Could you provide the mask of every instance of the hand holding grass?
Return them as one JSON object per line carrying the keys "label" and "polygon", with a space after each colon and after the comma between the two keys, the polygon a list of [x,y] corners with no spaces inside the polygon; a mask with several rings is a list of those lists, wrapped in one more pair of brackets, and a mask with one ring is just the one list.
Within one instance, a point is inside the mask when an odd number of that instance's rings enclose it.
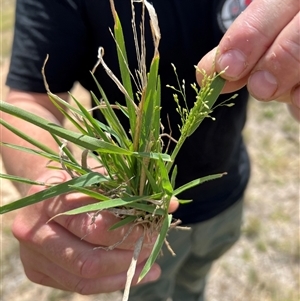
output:
{"label": "hand holding grass", "polygon": [[[21,258],[28,278],[34,282],[59,289],[72,291],[84,294],[91,294],[114,291],[124,288],[126,280],[126,273],[130,263],[136,239],[141,236],[143,231],[142,227],[135,227],[128,236],[125,242],[114,249],[109,251],[102,249],[93,250],[99,246],[108,247],[120,242],[127,231],[126,227],[111,231],[107,231],[119,219],[109,212],[100,212],[94,220],[92,215],[84,214],[72,216],[60,216],[49,222],[50,218],[61,212],[94,202],[96,201],[79,193],[64,195],[22,209],[14,220],[13,233],[20,242],[21,250]],[[49,171],[40,176],[37,180],[48,182],[58,182],[67,180],[70,176],[65,171]],[[143,266],[143,262],[149,255],[155,240],[145,242],[139,258],[135,277],[132,283],[136,283]],[[155,264],[143,282],[156,279],[160,273],[159,267]],[[32,186],[29,193],[35,193],[44,188],[36,186]]]}
{"label": "hand holding grass", "polygon": [[[222,76],[228,80],[224,88],[224,92],[235,91],[246,85],[251,95],[258,100],[267,101],[275,100],[287,103],[293,105],[294,109],[295,117],[300,120],[299,112],[300,108],[300,95],[299,80],[300,76],[299,25],[300,20],[299,7],[299,2],[292,0],[283,1],[277,0],[267,0],[263,1],[253,1],[235,21],[225,34],[220,42],[218,47],[209,52],[198,64],[199,68],[210,71],[213,62],[215,61],[216,71],[219,72],[227,68]],[[197,74],[199,84],[201,84],[201,73]],[[285,14],[278,15],[282,10]],[[252,17],[258,15],[263,17]]]}
{"label": "hand holding grass", "polygon": [[[58,214],[85,205],[95,203],[95,200],[80,193],[71,193],[47,200],[21,209],[14,222],[13,233],[20,243],[21,258],[28,278],[34,282],[59,289],[73,291],[82,294],[95,294],[101,292],[111,292],[125,288],[126,274],[131,261],[134,247],[138,238],[142,236],[144,229],[140,226],[135,227],[129,232],[130,225],[109,232],[109,228],[121,220],[113,214],[104,210],[96,215],[90,214],[83,214],[67,216],[62,215],[50,221],[49,220]],[[138,260],[133,285],[137,282],[140,273],[153,247],[157,236],[153,235],[146,238]],[[47,184],[64,182],[70,180],[70,176],[66,171],[48,170],[36,180]],[[140,283],[145,283],[158,278],[160,274],[160,267],[156,263]],[[34,194],[44,189],[44,187],[33,185],[29,190],[28,194]],[[177,203],[171,202],[172,211],[176,208]],[[104,249],[115,245],[118,246],[108,251]],[[124,241],[125,234],[129,234]]]}

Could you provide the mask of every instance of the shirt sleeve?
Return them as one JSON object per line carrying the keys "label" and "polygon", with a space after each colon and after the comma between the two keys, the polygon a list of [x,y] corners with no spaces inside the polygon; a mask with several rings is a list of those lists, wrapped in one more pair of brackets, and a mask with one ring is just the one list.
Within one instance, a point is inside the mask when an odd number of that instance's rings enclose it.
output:
{"label": "shirt sleeve", "polygon": [[8,86],[17,90],[44,93],[46,91],[41,70],[47,55],[50,56],[45,68],[45,74],[50,89],[53,93],[57,93],[69,91],[74,83],[78,78],[85,61],[85,47],[88,42],[87,32],[84,20],[84,12],[81,5],[81,1],[77,0],[17,0],[16,7],[15,29],[12,50],[10,67],[6,82]]}

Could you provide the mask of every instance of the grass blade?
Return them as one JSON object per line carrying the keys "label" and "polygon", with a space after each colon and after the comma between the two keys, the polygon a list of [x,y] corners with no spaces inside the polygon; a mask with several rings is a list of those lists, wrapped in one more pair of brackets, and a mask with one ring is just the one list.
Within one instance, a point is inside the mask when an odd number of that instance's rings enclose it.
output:
{"label": "grass blade", "polygon": [[68,185],[71,186],[69,187],[74,189],[74,191],[76,191],[80,192],[97,200],[102,201],[109,201],[110,199],[110,198],[102,194],[92,190],[86,188],[73,185]]}
{"label": "grass blade", "polygon": [[[2,119],[0,119],[0,124],[1,124],[13,133],[15,134],[26,141],[47,153],[55,154],[55,153],[52,149],[41,143],[37,140],[28,135],[16,128],[17,127],[12,126]],[[0,105],[0,111],[1,109],[2,105],[1,107]]]}
{"label": "grass blade", "polygon": [[[42,118],[31,113],[16,107],[5,102],[1,101],[0,110],[4,112],[22,119],[36,125],[41,128],[46,130],[52,134],[56,135],[60,137],[92,151],[97,151],[105,153],[113,153],[125,155],[140,155],[137,153],[133,153],[130,151],[100,140],[96,138],[85,135],[68,130],[56,124],[50,123],[46,120]],[[148,157],[148,154],[144,154],[144,156]]]}
{"label": "grass blade", "polygon": [[[80,174],[83,174],[87,172],[81,165],[76,162],[70,161],[60,157],[56,154],[55,155],[34,149],[29,148],[17,145],[1,142],[0,141],[0,145],[25,152],[35,155],[44,157],[45,158],[49,159],[49,164],[51,161],[55,162],[62,163],[74,171]],[[60,169],[62,168],[56,167]],[[49,167],[49,165],[46,166]]]}
{"label": "grass blade", "polygon": [[221,174],[216,174],[203,177],[189,182],[176,189],[173,191],[173,195],[175,196],[181,193],[186,190],[201,184],[207,181],[208,181],[212,180],[217,179],[222,177],[227,174],[225,173],[219,173]]}
{"label": "grass blade", "polygon": [[210,94],[207,96],[206,101],[209,108],[213,108],[213,107],[221,92],[225,85],[226,81],[224,78],[222,78],[220,74],[217,74],[210,85]]}
{"label": "grass blade", "polygon": [[74,215],[89,212],[95,211],[99,211],[116,207],[123,206],[127,206],[131,204],[132,203],[140,201],[149,198],[149,196],[132,196],[134,197],[121,198],[111,199],[107,201],[103,202],[99,202],[92,204],[91,204],[67,211],[57,215],[57,216],[62,215]]}
{"label": "grass blade", "polygon": [[[54,105],[62,114],[65,117],[73,124],[78,131],[84,134],[87,134],[87,131],[82,127],[78,121],[79,119],[83,117],[81,112],[73,107],[74,106],[69,105],[67,102],[55,95],[50,92],[48,92],[49,99],[51,100]],[[75,118],[73,117],[67,112],[66,107],[74,114]],[[62,106],[60,105],[61,103],[62,105]]]}
{"label": "grass blade", "polygon": [[16,176],[6,174],[2,174],[1,172],[0,177],[1,178],[6,179],[11,181],[16,182],[32,185],[36,185],[45,186],[45,183],[41,182],[32,181],[28,179]]}
{"label": "grass blade", "polygon": [[102,175],[96,172],[92,172],[79,177],[60,184],[58,184],[47,189],[39,192],[35,194],[22,198],[12,203],[4,205],[5,206],[0,207],[0,214],[2,214],[40,202],[63,194],[72,192],[75,190],[71,187],[72,185],[79,186],[91,186],[100,182],[107,179]]}
{"label": "grass blade", "polygon": [[[94,76],[95,75],[92,75],[101,94],[104,102],[104,104],[101,104],[94,93],[92,93],[92,97],[94,101],[98,106],[106,121],[110,129],[111,130],[118,134],[117,135],[119,144],[121,140],[123,142],[120,145],[124,144],[129,149],[132,143],[128,138],[127,134],[117,116],[111,106],[111,105],[108,100],[105,93]],[[122,139],[118,138],[122,136]]]}
{"label": "grass blade", "polygon": [[160,170],[161,183],[162,187],[161,185],[162,192],[163,191],[169,196],[171,196],[173,193],[173,187],[170,182],[168,172],[164,163],[162,160],[158,160],[158,166]]}
{"label": "grass blade", "polygon": [[139,282],[146,276],[146,275],[155,262],[158,256],[165,241],[166,236],[172,221],[172,215],[170,214],[165,217],[157,239],[154,246],[152,251],[139,277],[138,283]]}
{"label": "grass blade", "polygon": [[119,222],[118,222],[108,229],[110,230],[114,230],[118,228],[122,227],[135,221],[138,218],[135,216],[128,216],[126,217]]}
{"label": "grass blade", "polygon": [[[160,121],[159,123],[160,115],[160,97],[158,97],[161,92],[156,89],[161,86],[157,84],[158,82],[159,55],[153,58],[150,68],[150,71],[148,77],[148,82],[146,90],[145,100],[142,109],[142,117],[143,115],[142,124],[142,129],[145,129],[142,132],[140,144],[142,145],[146,145],[148,140],[151,135],[150,133],[152,130],[153,134],[153,139],[158,140],[160,131]],[[159,121],[156,123],[154,123],[154,120]]]}
{"label": "grass blade", "polygon": [[134,95],[132,87],[131,78],[128,62],[124,36],[122,26],[120,20],[116,11],[113,4],[111,7],[114,19],[114,36],[116,41],[117,47],[116,46],[117,51],[119,66],[120,71],[122,80],[122,83],[126,90],[130,98],[129,100],[125,95],[126,101],[126,106],[128,110],[129,119],[131,132],[134,138],[135,127],[136,123],[136,108],[132,101],[134,99]]}

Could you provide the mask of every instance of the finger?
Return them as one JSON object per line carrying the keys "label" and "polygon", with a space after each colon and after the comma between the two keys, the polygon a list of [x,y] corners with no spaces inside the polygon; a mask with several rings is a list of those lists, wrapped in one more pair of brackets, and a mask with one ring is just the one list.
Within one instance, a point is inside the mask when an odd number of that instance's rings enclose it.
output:
{"label": "finger", "polygon": [[[123,272],[127,270],[134,252],[130,250],[113,249],[108,251],[98,248],[95,249],[96,246],[88,243],[79,239],[54,222],[52,224],[48,224],[40,227],[38,232],[30,239],[24,240],[21,245],[29,249],[34,253],[39,253],[49,260],[72,274],[85,278],[93,278],[101,276],[111,275]],[[141,262],[146,259],[149,254],[149,252],[142,251],[137,262]]]}
{"label": "finger", "polygon": [[[65,171],[59,170],[49,170],[45,172],[36,179],[37,182],[48,184],[59,184],[68,180],[71,178]],[[47,188],[46,186],[36,185],[32,185],[29,189],[27,193],[29,195],[34,194],[41,191],[46,189]]]}
{"label": "finger", "polygon": [[267,100],[278,99],[278,100],[291,102],[291,96],[290,94],[293,88],[300,83],[300,43],[299,36],[300,12],[293,19],[281,32],[275,40],[273,44],[266,53],[260,60],[255,67],[248,81],[248,91],[256,98],[262,100]]}
{"label": "finger", "polygon": [[235,21],[225,34],[219,45],[219,51],[216,58],[216,70],[219,72],[226,69],[224,78],[231,80],[237,80],[242,78],[249,74],[258,61],[264,54],[284,27],[291,21],[299,10],[299,5],[298,1],[292,0],[255,0],[248,7]]}
{"label": "finger", "polygon": [[107,170],[105,169],[99,159],[97,161],[95,157],[89,157],[88,156],[86,165],[91,169],[94,171],[101,173],[103,175],[108,175]]}
{"label": "finger", "polygon": [[179,203],[177,197],[173,196],[171,199],[169,207],[169,212],[171,213],[175,212],[178,208],[179,207]]}
{"label": "finger", "polygon": [[[47,258],[42,255],[30,252],[26,252],[27,250],[22,249],[22,257],[21,257],[27,277],[33,282],[46,286],[79,293],[85,295],[101,293],[106,293],[116,291],[124,288],[126,281],[126,277],[127,271],[117,274],[109,276],[101,276],[94,278],[86,278],[75,275],[72,274],[52,262]],[[144,283],[155,280],[159,277],[161,272],[159,267],[156,263],[146,276],[140,283]],[[136,272],[133,281],[133,285],[137,283],[138,277],[145,263],[144,261],[136,266]]]}
{"label": "finger", "polygon": [[[136,242],[144,233],[145,228],[139,224],[134,226],[131,224],[112,231],[108,230],[114,225],[121,220],[109,212],[103,211],[98,213],[92,212],[89,214],[85,213],[77,215],[62,215],[55,218],[55,221],[75,235],[95,245],[110,247],[118,244],[118,248],[128,249],[133,250]],[[97,202],[96,200],[79,193],[68,193],[70,194],[61,195],[53,199],[36,204],[34,208],[37,214],[39,219],[44,218],[45,223],[57,215],[79,207]],[[44,173],[38,180],[46,183],[59,183],[67,180],[71,177],[67,173],[60,171],[55,172]],[[143,245],[143,249],[148,248],[148,253],[153,246],[157,236],[156,232],[149,235],[145,235],[145,241]],[[30,193],[35,193],[45,188],[41,186],[32,186]],[[31,215],[32,215],[33,210],[32,206],[29,210]],[[32,220],[26,222],[34,222],[33,217]],[[123,243],[119,244],[120,240]]]}
{"label": "finger", "polygon": [[[115,216],[116,215],[104,210],[100,212],[95,212],[72,215],[61,215],[56,217],[54,221],[79,238],[84,240],[97,246],[111,247],[117,244],[119,248],[133,250],[136,242],[140,237],[144,235],[145,230],[143,226],[130,224],[113,230],[108,230],[115,224],[121,220]],[[78,193],[72,193],[61,197],[57,200],[45,203],[45,211],[49,219],[59,214],[75,208],[95,202],[94,200]],[[149,248],[148,252],[152,248],[157,236],[154,232],[153,235],[145,235],[145,241],[142,249]]]}

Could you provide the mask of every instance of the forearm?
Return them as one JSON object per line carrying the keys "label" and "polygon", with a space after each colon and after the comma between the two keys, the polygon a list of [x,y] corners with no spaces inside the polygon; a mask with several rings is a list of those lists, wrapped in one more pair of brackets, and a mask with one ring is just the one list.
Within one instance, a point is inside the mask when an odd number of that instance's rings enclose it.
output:
{"label": "forearm", "polygon": [[[8,147],[2,146],[1,149],[1,153],[5,168],[8,174],[16,175],[34,180],[45,170],[49,160],[41,156],[32,154],[26,152],[13,149]],[[2,117],[6,122],[22,131],[33,138],[46,145],[54,151],[58,151],[58,147],[52,136],[45,131],[27,122],[8,114],[2,113]],[[46,108],[37,102],[13,99],[8,101],[14,105],[48,120],[52,123],[60,124],[62,122],[47,108]],[[11,132],[3,126],[1,128],[1,141],[21,146],[32,148],[37,148]],[[18,190],[23,194],[27,193],[28,185],[20,184],[15,183]]]}

